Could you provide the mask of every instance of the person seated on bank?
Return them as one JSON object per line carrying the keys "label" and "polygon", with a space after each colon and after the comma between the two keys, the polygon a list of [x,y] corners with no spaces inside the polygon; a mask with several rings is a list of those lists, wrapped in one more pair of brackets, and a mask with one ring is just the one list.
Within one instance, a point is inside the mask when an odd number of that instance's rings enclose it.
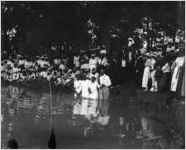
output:
{"label": "person seated on bank", "polygon": [[99,92],[99,97],[101,100],[105,100],[109,99],[110,93],[110,89],[109,88],[111,85],[111,81],[109,76],[105,74],[105,70],[103,69],[101,69],[100,74],[100,76],[98,82],[100,86],[98,87],[100,87]]}

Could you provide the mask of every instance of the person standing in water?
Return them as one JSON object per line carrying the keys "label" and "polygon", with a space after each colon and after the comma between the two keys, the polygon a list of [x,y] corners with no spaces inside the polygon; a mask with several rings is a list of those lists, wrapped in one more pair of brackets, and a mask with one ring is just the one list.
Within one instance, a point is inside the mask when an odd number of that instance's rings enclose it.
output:
{"label": "person standing in water", "polygon": [[88,107],[89,99],[90,93],[89,95],[90,91],[89,89],[90,81],[86,76],[84,73],[82,79],[81,84],[81,90],[82,88],[81,93],[82,97],[81,104],[81,115],[85,115],[85,117],[88,113]]}
{"label": "person standing in water", "polygon": [[105,70],[103,69],[101,69],[100,74],[99,80],[98,81],[100,86],[99,93],[99,99],[102,100],[108,100],[110,95],[110,89],[109,89],[111,85],[111,81],[109,76],[105,74]]}
{"label": "person standing in water", "polygon": [[97,116],[98,100],[98,90],[99,86],[97,81],[95,77],[91,77],[90,80],[91,80],[89,84],[89,110],[88,108],[89,112],[88,111],[89,115],[95,116],[95,117]]}
{"label": "person standing in water", "polygon": [[74,87],[74,98],[77,100],[81,99],[81,93],[82,89],[81,82],[81,78],[80,74],[76,74],[75,76]]}

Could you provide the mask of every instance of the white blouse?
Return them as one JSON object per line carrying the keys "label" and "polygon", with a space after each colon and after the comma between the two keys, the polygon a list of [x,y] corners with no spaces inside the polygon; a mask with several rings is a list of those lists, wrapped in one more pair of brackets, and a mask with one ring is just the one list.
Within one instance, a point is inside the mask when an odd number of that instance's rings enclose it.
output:
{"label": "white blouse", "polygon": [[90,82],[89,86],[91,93],[89,94],[89,98],[94,99],[98,99],[98,85],[97,81],[93,82]]}
{"label": "white blouse", "polygon": [[105,85],[107,87],[111,86],[111,81],[109,76],[105,74],[102,76],[100,76],[100,83],[101,85]]}

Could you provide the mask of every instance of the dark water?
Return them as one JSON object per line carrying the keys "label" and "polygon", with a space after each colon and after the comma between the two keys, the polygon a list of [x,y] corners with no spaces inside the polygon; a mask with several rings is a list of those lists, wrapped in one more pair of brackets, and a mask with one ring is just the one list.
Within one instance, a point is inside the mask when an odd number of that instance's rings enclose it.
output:
{"label": "dark water", "polygon": [[[57,144],[57,148],[103,148],[107,149],[116,148],[181,148],[182,143],[174,137],[168,127],[168,121],[172,119],[168,112],[161,105],[157,105],[147,97],[146,98],[139,94],[133,86],[129,84],[118,89],[112,89],[111,93],[111,97],[109,101],[99,101],[82,100],[82,102],[74,100],[72,93],[64,93],[63,91],[59,92],[52,91],[52,103],[53,115],[52,120]],[[1,87],[1,120],[2,126],[1,130],[2,148],[7,148],[7,143],[9,139],[14,138],[18,142],[19,148],[48,148],[47,144],[50,137],[51,122],[50,111],[50,98],[49,89],[44,91],[36,89],[22,88],[10,85]]]}

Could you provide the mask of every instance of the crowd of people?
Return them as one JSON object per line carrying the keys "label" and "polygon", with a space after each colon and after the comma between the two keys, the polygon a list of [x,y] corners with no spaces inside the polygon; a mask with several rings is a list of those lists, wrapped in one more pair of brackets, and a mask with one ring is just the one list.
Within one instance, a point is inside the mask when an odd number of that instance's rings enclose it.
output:
{"label": "crowd of people", "polygon": [[100,68],[104,68],[108,66],[108,61],[106,57],[106,54],[104,50],[103,50],[99,53],[99,57],[96,56],[96,53],[89,54],[83,53],[79,54],[75,54],[72,58],[72,60],[68,57],[56,57],[52,58],[45,55],[41,56],[37,56],[34,58],[30,59],[29,57],[25,57],[21,55],[17,55],[16,57],[11,57],[10,55],[8,59],[3,59],[1,63],[1,79],[6,82],[19,84],[20,83],[27,83],[35,81],[44,82],[49,82],[49,81],[54,85],[69,86],[73,86],[74,81],[78,78],[79,78],[78,75],[81,75],[81,78],[89,77],[91,75],[96,74],[96,77],[98,77],[98,72],[102,69]]}
{"label": "crowd of people", "polygon": [[168,45],[165,51],[153,51],[147,52],[142,55],[137,56],[137,60],[135,63],[135,67],[137,78],[137,82],[138,86],[141,86],[145,91],[149,90],[152,92],[169,92],[174,93],[174,95],[180,96],[184,96],[185,86],[184,69],[185,59],[184,55],[185,50],[184,48],[184,44],[180,44],[177,48],[173,45],[172,46]]}
{"label": "crowd of people", "polygon": [[[184,53],[185,50],[184,43],[175,44],[169,43],[162,49],[155,47],[147,50],[145,43],[140,49],[135,48],[133,39],[129,38],[128,47],[122,51],[121,56],[115,58],[115,55],[109,56],[107,50],[103,50],[90,52],[87,53],[85,52],[76,53],[70,57],[63,57],[61,56],[51,57],[47,55],[37,56],[34,58],[26,57],[21,55],[17,55],[14,57],[9,56],[9,58],[1,60],[1,77],[2,81],[13,83],[27,83],[35,81],[44,82],[49,82],[54,85],[63,86],[75,86],[75,90],[77,95],[81,92],[83,97],[87,97],[86,93],[83,88],[87,86],[86,80],[88,79],[89,85],[94,91],[96,86],[100,89],[103,85],[101,83],[103,72],[106,72],[110,84],[112,80],[112,86],[118,86],[122,84],[127,80],[127,76],[131,77],[135,77],[136,81],[138,87],[142,87],[146,91],[148,90],[152,92],[169,92],[176,93],[179,95],[184,96],[184,66],[185,62]],[[87,94],[91,97],[97,97],[96,93],[92,94]],[[79,87],[79,82],[81,82],[82,88]]]}

